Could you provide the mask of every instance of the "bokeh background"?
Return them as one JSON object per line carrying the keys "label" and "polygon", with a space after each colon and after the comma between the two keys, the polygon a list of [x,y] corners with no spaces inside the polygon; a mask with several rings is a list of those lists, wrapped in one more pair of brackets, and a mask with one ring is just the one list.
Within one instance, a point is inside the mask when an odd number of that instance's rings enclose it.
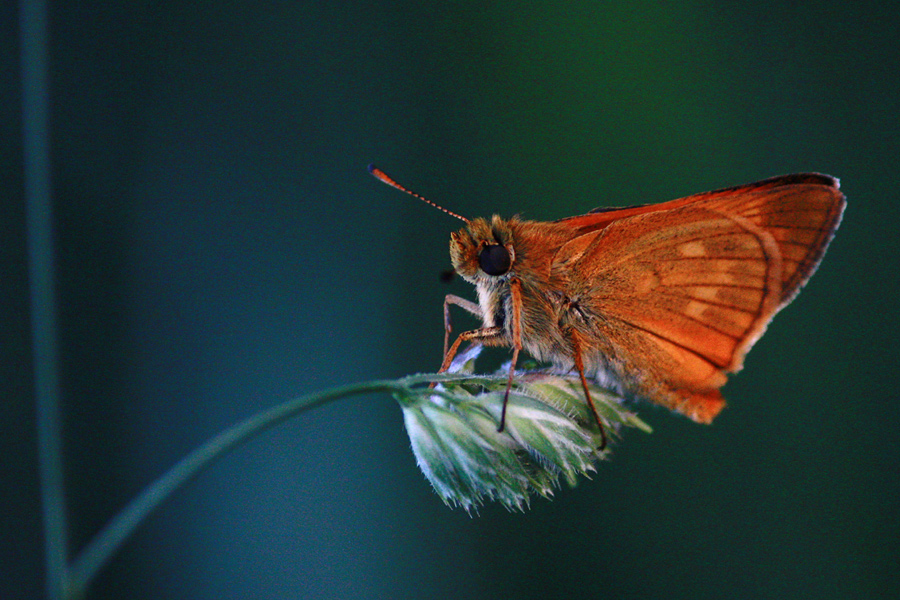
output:
{"label": "bokeh background", "polygon": [[[809,288],[778,317],[725,391],[731,406],[708,428],[651,406],[639,407],[655,434],[630,433],[594,478],[518,515],[488,504],[475,517],[443,506],[415,466],[397,405],[382,395],[342,401],[296,418],[239,449],[187,486],[150,518],[94,583],[87,598],[371,598],[896,598],[900,593],[900,415],[897,386],[900,58],[896,9],[883,2],[453,2],[50,2],[52,153],[67,497],[73,549],[78,549],[134,494],[192,448],[231,423],[291,397],[340,384],[434,370],[440,362],[442,297],[449,292],[472,296],[464,282],[442,283],[449,234],[459,223],[373,180],[364,168],[374,161],[406,185],[464,215],[516,214],[550,220],[601,206],[654,202],[798,170],[838,175],[850,202],[843,225]],[[17,7],[5,2],[0,9],[3,48],[2,131],[2,416],[0,420],[0,598],[40,598],[42,576],[25,251]]]}

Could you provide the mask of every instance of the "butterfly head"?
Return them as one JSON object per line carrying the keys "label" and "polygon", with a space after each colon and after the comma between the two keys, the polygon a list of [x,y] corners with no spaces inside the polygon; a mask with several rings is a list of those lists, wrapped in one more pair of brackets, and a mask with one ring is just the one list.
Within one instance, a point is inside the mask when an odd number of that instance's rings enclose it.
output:
{"label": "butterfly head", "polygon": [[462,277],[471,283],[476,284],[480,281],[489,281],[504,277],[515,267],[515,255],[511,223],[495,215],[490,222],[482,218],[472,219],[459,232],[451,233],[450,248],[451,260],[455,271]]}
{"label": "butterfly head", "polygon": [[458,232],[451,234],[450,253],[454,270],[470,283],[494,285],[503,279],[513,269],[515,261],[515,253],[513,245],[513,230],[518,222],[516,218],[506,221],[494,214],[490,222],[483,218],[469,219],[446,209],[402,186],[374,165],[369,165],[369,172],[381,181],[465,222],[466,226]]}

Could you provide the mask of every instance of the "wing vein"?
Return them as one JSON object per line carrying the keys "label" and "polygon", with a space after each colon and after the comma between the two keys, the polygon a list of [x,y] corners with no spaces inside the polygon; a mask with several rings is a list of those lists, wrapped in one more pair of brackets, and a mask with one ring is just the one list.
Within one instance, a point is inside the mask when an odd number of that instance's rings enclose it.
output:
{"label": "wing vein", "polygon": [[[662,291],[660,291],[661,294],[670,297],[700,302],[708,305],[740,312],[752,315],[757,315],[756,311],[749,309],[741,308],[734,305],[693,296],[685,294],[673,293]],[[663,288],[669,288],[673,286],[660,286]],[[710,287],[722,287],[720,286],[707,286]],[[755,289],[762,289],[760,288],[752,288]]]}
{"label": "wing vein", "polygon": [[723,369],[727,368],[729,363],[721,364],[714,359],[699,352],[695,349],[687,346],[677,341],[659,333],[636,324],[632,322],[617,316],[616,319],[627,325],[652,336],[667,342],[698,357],[713,366],[719,369]]}

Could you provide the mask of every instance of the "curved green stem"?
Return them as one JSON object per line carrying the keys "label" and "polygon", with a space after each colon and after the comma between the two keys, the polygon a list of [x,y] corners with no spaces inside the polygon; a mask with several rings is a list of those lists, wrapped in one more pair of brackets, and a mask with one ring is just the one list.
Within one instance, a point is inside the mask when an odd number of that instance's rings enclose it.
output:
{"label": "curved green stem", "polygon": [[430,383],[456,381],[489,381],[490,377],[459,374],[422,374],[409,376],[396,380],[380,380],[343,386],[297,398],[258,413],[218,434],[191,452],[148,486],[106,524],[102,530],[79,552],[68,571],[64,598],[79,598],[95,576],[147,516],[178,489],[218,459],[263,431],[301,412],[344,397],[378,392],[420,394],[426,391],[412,389]]}
{"label": "curved green stem", "polygon": [[143,520],[175,491],[215,461],[261,432],[301,412],[340,398],[359,394],[402,391],[418,381],[390,381],[382,380],[343,386],[291,400],[256,414],[220,433],[187,455],[146,488],[112,519],[81,551],[71,565],[65,597],[76,598],[81,596],[92,579]]}
{"label": "curved green stem", "polygon": [[67,571],[68,538],[63,481],[59,377],[57,310],[54,275],[54,250],[49,119],[48,32],[46,2],[42,0],[20,1],[21,87],[22,145],[27,241],[29,295],[31,317],[31,335],[36,412],[38,463],[45,551],[45,589],[48,600],[58,600],[63,597]]}

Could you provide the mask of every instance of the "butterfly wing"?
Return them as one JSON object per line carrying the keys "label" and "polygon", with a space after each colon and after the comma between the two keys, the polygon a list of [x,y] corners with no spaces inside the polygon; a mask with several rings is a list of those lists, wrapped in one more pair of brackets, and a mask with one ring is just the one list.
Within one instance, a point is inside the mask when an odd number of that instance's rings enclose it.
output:
{"label": "butterfly wing", "polygon": [[700,422],[710,422],[725,404],[718,390],[726,381],[725,373],[740,370],[745,355],[777,311],[791,300],[816,269],[840,220],[845,203],[836,180],[819,174],[779,177],[754,184],[697,195],[658,205],[592,213],[558,222],[580,233],[558,250],[551,267],[578,313],[569,325],[579,331],[581,340],[599,340],[586,362],[596,370],[610,371],[626,390],[682,412]]}

